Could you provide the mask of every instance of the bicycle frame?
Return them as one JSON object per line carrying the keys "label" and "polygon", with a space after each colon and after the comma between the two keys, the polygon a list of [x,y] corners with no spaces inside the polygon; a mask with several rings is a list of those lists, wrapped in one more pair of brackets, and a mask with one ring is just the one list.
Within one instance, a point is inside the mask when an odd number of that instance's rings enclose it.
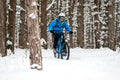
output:
{"label": "bicycle frame", "polygon": [[61,34],[59,40],[58,38],[57,46],[57,50],[58,51],[54,52],[54,57],[55,57],[68,60],[70,55],[70,51],[69,46],[65,38],[64,34]]}
{"label": "bicycle frame", "polygon": [[58,54],[62,54],[62,43],[64,39],[64,34],[62,34],[59,39],[58,42],[57,46]]}

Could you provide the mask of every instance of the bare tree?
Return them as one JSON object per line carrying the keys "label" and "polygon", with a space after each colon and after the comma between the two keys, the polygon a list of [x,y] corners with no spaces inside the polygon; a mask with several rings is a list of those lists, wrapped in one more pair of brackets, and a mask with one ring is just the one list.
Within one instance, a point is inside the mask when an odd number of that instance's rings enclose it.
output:
{"label": "bare tree", "polygon": [[0,49],[0,55],[2,56],[6,56],[7,55],[6,50],[6,16],[5,18],[6,14],[6,0],[0,0],[0,44],[1,42]]}
{"label": "bare tree", "polygon": [[38,18],[38,12],[37,3],[38,5],[37,0],[26,0],[26,4],[27,14],[27,19],[28,33],[29,46],[30,52],[30,62],[31,68],[35,68],[39,70],[43,69],[42,68],[42,55],[41,51],[40,36],[39,24],[38,21],[39,23]]}

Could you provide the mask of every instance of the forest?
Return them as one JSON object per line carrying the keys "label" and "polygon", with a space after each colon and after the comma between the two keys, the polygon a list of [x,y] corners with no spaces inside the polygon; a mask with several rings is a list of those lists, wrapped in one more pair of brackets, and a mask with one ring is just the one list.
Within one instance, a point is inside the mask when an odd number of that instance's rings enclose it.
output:
{"label": "forest", "polygon": [[[103,48],[110,48],[110,49],[115,51],[116,49],[120,47],[120,0],[0,0],[0,44],[1,42],[0,49],[0,55],[3,57],[8,55],[9,54],[14,54],[14,50],[17,48],[26,49],[30,49],[30,60],[31,58],[30,64],[37,63],[42,66],[41,60],[42,61],[41,47],[42,48],[46,48],[44,49],[52,48],[52,42],[53,42],[51,33],[48,30],[48,25],[56,18],[57,18],[59,13],[61,12],[65,13],[67,22],[68,22],[71,27],[73,31],[73,35],[69,35],[69,34],[66,35],[69,42],[70,48],[74,48],[78,47],[86,49],[98,49],[102,47]],[[34,55],[38,55],[34,61]]]}

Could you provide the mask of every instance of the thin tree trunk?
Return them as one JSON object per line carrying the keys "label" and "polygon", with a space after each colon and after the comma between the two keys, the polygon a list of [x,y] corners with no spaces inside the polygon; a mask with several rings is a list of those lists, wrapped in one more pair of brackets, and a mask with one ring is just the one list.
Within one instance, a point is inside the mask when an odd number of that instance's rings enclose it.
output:
{"label": "thin tree trunk", "polygon": [[[47,10],[46,12],[47,4],[47,0],[41,0],[41,38],[43,38],[47,43]],[[46,43],[45,45],[47,45]],[[46,47],[47,49],[47,46]]]}
{"label": "thin tree trunk", "polygon": [[102,19],[100,24],[101,30],[101,37],[100,35],[101,41],[101,46],[104,47],[109,47],[109,44],[108,39],[109,41],[108,34],[108,30],[109,32],[108,27],[108,4],[107,6],[108,2],[104,0],[100,0],[100,15],[101,19]]}
{"label": "thin tree trunk", "polygon": [[77,19],[78,23],[77,34],[77,41],[78,47],[79,47],[83,48],[84,46],[84,25],[83,21],[84,23],[83,19],[84,21],[83,14],[84,10],[83,12],[84,8],[83,6],[84,4],[84,0],[78,0],[79,4],[78,9],[78,19],[77,17],[78,21]]}
{"label": "thin tree trunk", "polygon": [[94,3],[96,7],[94,10],[94,11],[96,14],[94,16],[94,21],[95,31],[94,35],[95,33],[95,48],[100,48],[100,24],[98,23],[100,23],[98,18],[99,6],[99,0],[94,0]]}
{"label": "thin tree trunk", "polygon": [[108,23],[109,22],[108,24],[109,32],[109,48],[113,50],[115,50],[115,25],[114,24],[115,18],[114,14],[115,10],[115,0],[113,0],[109,3],[112,3],[108,5],[109,17],[108,21],[109,19]]}
{"label": "thin tree trunk", "polygon": [[[115,14],[116,12],[115,17],[115,22],[116,20],[115,24],[116,28],[115,38],[116,36],[115,40],[116,44],[116,48],[120,48],[120,2],[116,2],[115,4],[116,8],[115,12],[116,10]],[[118,0],[116,0],[116,1],[117,1]]]}
{"label": "thin tree trunk", "polygon": [[7,42],[10,42],[6,44],[8,44],[7,47],[7,48],[11,50],[11,53],[15,54],[14,53],[14,47],[15,33],[15,26],[16,16],[15,18],[16,14],[16,0],[10,0],[10,4],[9,15],[9,22],[7,32],[8,30],[7,37],[8,35]]}
{"label": "thin tree trunk", "polygon": [[[71,27],[72,28],[73,28],[72,23],[73,23],[72,19],[73,15],[73,11],[75,2],[75,0],[70,0],[69,3],[69,7],[70,5],[69,10],[69,23]],[[70,47],[73,48],[73,35],[70,35]]]}
{"label": "thin tree trunk", "polygon": [[[38,16],[38,11],[37,4],[37,0],[26,0],[27,7],[26,5],[27,9],[27,19],[28,33],[29,46],[30,52],[30,62],[31,68],[35,68],[41,70],[42,68],[42,55],[41,51],[40,36],[39,24],[38,21],[39,23]],[[39,65],[37,66],[32,66],[34,65]]]}
{"label": "thin tree trunk", "polygon": [[20,12],[20,20],[21,20],[20,24],[19,37],[19,47],[23,49],[25,48],[29,48],[27,47],[28,37],[28,32],[26,22],[26,14],[25,9],[26,11],[25,4],[25,0],[21,0],[20,3],[22,4],[20,4],[22,8]]}
{"label": "thin tree trunk", "polygon": [[7,55],[6,50],[6,0],[0,0],[0,44],[1,42],[0,47],[0,55],[3,57]]}

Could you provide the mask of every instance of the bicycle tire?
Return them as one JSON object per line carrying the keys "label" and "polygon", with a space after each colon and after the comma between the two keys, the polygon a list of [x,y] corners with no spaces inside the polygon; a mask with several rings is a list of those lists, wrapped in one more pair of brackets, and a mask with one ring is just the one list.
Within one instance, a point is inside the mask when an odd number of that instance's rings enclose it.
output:
{"label": "bicycle tire", "polygon": [[69,46],[67,42],[64,42],[63,45],[61,57],[61,59],[64,59],[69,60],[70,55],[70,51]]}

